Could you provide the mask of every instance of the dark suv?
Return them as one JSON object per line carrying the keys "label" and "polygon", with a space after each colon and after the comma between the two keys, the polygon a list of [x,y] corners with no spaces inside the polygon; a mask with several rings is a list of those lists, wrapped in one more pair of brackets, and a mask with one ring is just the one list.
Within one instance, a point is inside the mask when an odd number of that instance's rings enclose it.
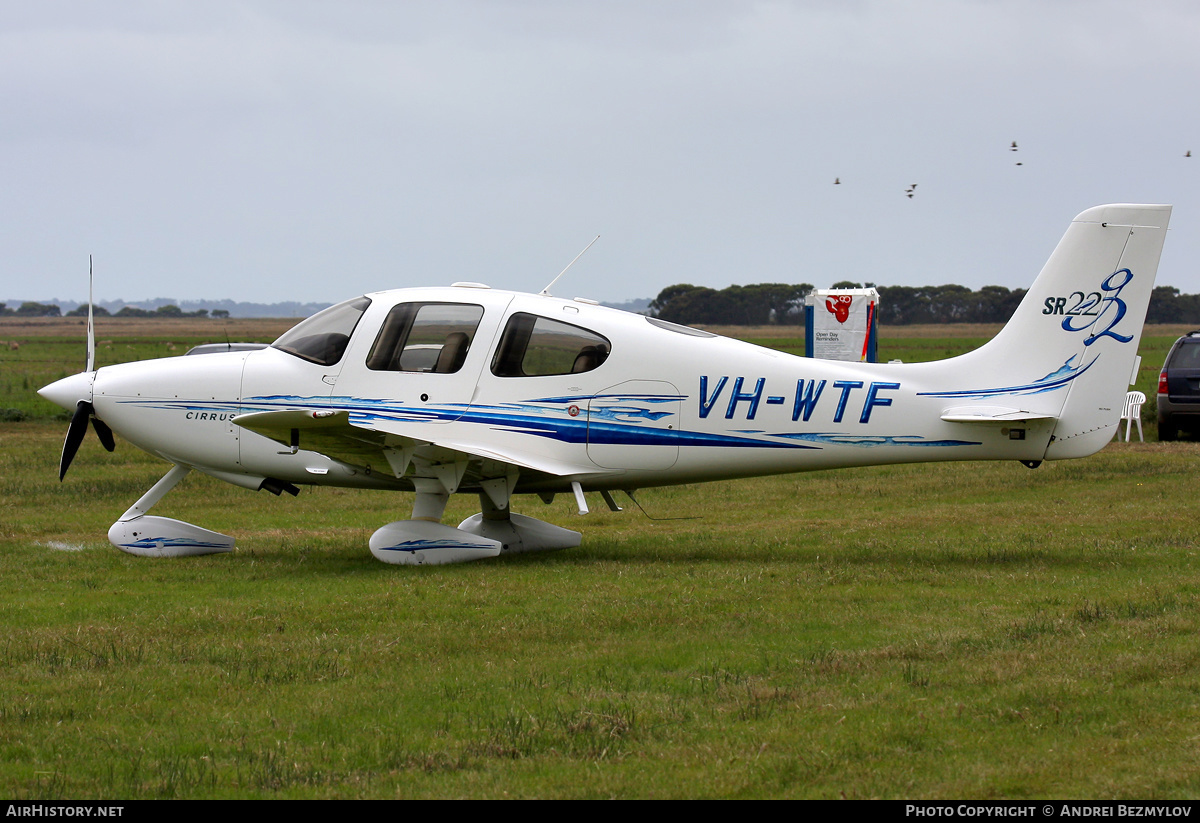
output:
{"label": "dark suv", "polygon": [[1193,331],[1177,340],[1169,351],[1159,376],[1157,399],[1157,414],[1159,441],[1175,441],[1179,430],[1200,431],[1200,331]]}

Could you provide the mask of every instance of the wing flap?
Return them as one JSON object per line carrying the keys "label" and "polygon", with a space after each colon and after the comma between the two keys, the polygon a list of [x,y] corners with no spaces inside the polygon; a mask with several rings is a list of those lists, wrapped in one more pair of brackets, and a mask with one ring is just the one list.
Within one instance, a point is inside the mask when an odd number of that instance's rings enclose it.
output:
{"label": "wing flap", "polygon": [[[480,441],[476,439],[452,435],[425,441],[433,446],[458,452],[477,458],[510,464],[522,469],[535,471],[554,476],[606,474],[610,472],[593,467],[575,464],[540,455],[519,451],[501,443]],[[408,440],[415,440],[414,424],[408,424],[398,421],[372,421],[371,428],[362,430],[381,432],[390,437],[399,437]],[[427,425],[415,424],[423,427],[421,433],[427,436]]]}

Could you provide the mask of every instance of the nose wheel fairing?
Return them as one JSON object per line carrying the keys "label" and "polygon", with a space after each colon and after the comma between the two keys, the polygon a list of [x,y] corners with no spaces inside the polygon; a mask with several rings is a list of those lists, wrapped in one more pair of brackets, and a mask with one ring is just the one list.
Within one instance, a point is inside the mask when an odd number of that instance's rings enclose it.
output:
{"label": "nose wheel fairing", "polygon": [[133,555],[148,557],[178,557],[204,555],[234,551],[235,538],[181,521],[168,518],[146,515],[129,520],[120,520],[113,524],[108,533],[109,540],[120,550]]}
{"label": "nose wheel fairing", "polygon": [[108,538],[118,549],[134,555],[150,557],[177,557],[229,552],[234,549],[235,538],[175,519],[147,515],[146,512],[179,483],[191,470],[189,466],[176,465],[110,527]]}

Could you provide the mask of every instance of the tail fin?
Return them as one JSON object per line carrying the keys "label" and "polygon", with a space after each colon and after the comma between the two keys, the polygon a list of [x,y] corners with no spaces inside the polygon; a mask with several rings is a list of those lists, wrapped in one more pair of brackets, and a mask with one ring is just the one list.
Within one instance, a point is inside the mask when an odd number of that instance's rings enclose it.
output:
{"label": "tail fin", "polygon": [[976,399],[1019,396],[1025,410],[1057,419],[1044,459],[1076,458],[1096,452],[1111,440],[1120,417],[1124,397],[1129,386],[1171,210],[1171,206],[1118,204],[1091,208],[1076,217],[1007,325],[985,346],[959,360],[991,388],[961,393]]}

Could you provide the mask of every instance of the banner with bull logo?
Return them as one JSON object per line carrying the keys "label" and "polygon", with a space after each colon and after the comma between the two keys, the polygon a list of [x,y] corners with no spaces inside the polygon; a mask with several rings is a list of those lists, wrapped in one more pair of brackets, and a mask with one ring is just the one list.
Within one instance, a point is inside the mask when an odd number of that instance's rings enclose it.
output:
{"label": "banner with bull logo", "polygon": [[807,295],[805,312],[806,326],[806,356],[824,359],[865,362],[876,362],[876,319],[879,296],[876,288],[862,289],[816,290]]}

